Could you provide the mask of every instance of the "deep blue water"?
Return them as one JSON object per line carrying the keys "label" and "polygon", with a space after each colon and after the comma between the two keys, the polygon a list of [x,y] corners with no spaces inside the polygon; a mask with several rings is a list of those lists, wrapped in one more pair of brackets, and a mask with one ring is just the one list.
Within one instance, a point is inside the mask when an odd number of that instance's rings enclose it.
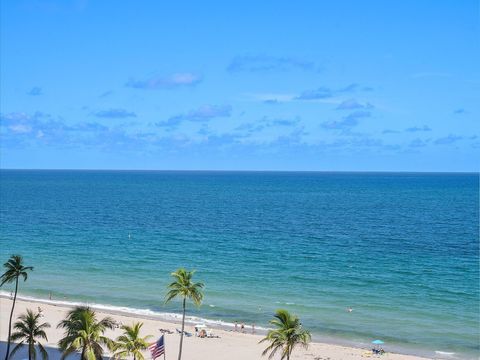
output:
{"label": "deep blue water", "polygon": [[22,284],[21,293],[45,298],[51,290],[55,297],[165,312],[178,311],[178,304],[162,305],[170,272],[181,266],[197,270],[196,277],[206,283],[204,306],[189,313],[230,323],[236,320],[265,326],[276,308],[283,307],[299,315],[304,325],[320,337],[332,337],[366,343],[375,338],[382,338],[389,345],[430,352],[437,350],[472,356],[479,355],[479,174],[217,172],[2,171],[0,175],[0,255],[5,261],[11,253],[20,253],[35,269],[27,283]]}

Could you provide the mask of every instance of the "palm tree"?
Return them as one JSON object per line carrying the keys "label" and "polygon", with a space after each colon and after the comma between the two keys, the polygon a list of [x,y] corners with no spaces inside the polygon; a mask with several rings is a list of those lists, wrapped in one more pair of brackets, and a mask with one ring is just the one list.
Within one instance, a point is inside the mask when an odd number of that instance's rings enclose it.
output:
{"label": "palm tree", "polygon": [[153,336],[149,335],[144,337],[140,337],[140,331],[143,323],[138,322],[130,326],[126,325],[122,326],[124,333],[116,339],[116,343],[113,350],[117,351],[113,356],[114,359],[122,359],[128,356],[133,355],[133,360],[144,360],[144,355],[143,357],[142,351],[147,349],[149,345],[147,340]]}
{"label": "palm tree", "polygon": [[11,327],[13,314],[15,306],[18,289],[19,278],[22,277],[25,282],[28,277],[28,271],[33,270],[33,267],[25,267],[23,264],[23,260],[22,256],[18,255],[12,255],[8,261],[4,265],[5,271],[0,278],[0,287],[6,284],[15,282],[15,289],[12,307],[10,313],[8,334],[7,341],[7,347],[6,351],[5,360],[8,360],[9,356],[10,347],[11,339]]}
{"label": "palm tree", "polygon": [[269,331],[266,337],[260,341],[260,343],[267,341],[271,343],[263,352],[262,355],[263,356],[270,352],[269,359],[272,359],[279,350],[281,353],[281,360],[285,359],[289,360],[291,354],[295,347],[299,345],[307,348],[312,336],[309,331],[304,329],[303,328],[297,316],[290,314],[287,310],[279,309],[274,316],[276,318],[270,321],[270,323],[275,326],[275,329]]}
{"label": "palm tree", "polygon": [[35,345],[37,344],[43,360],[48,360],[48,355],[43,345],[36,338],[40,338],[48,341],[46,334],[44,329],[49,328],[51,324],[45,323],[40,323],[41,313],[35,313],[28,308],[26,314],[23,314],[18,317],[19,320],[14,324],[14,328],[15,332],[11,335],[11,340],[14,341],[21,340],[12,350],[10,354],[10,359],[20,349],[22,345],[27,344],[28,346],[28,360],[36,359],[37,355]]}
{"label": "palm tree", "polygon": [[95,311],[88,307],[82,306],[73,308],[68,314],[66,318],[57,325],[57,328],[62,328],[66,331],[64,337],[57,343],[63,352],[61,360],[63,360],[69,355],[77,351],[81,350],[81,360],[97,360],[102,359],[103,353],[102,345],[106,345],[109,349],[113,348],[113,341],[103,335],[107,329],[114,329],[115,323],[112,318],[107,317],[97,322]]}
{"label": "palm tree", "polygon": [[186,299],[191,299],[196,306],[200,306],[203,296],[202,290],[204,286],[202,282],[193,283],[192,280],[195,271],[188,271],[183,268],[181,268],[171,274],[175,280],[168,287],[169,290],[166,296],[166,303],[176,297],[182,298],[182,307],[183,311],[181,333],[178,360],[182,360],[181,359],[184,331],[186,304]]}

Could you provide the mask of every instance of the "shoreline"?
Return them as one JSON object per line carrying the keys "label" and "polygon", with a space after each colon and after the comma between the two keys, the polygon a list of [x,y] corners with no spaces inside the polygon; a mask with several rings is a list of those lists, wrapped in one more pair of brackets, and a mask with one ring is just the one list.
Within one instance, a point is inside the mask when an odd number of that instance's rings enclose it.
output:
{"label": "shoreline", "polygon": [[[21,301],[34,303],[45,304],[59,307],[70,308],[81,305],[85,305],[100,312],[116,315],[139,318],[139,319],[165,321],[170,323],[181,324],[181,314],[170,312],[159,312],[147,309],[132,308],[130,307],[105,304],[84,302],[80,301],[59,300],[39,298],[26,295],[17,295],[17,301]],[[234,324],[220,320],[215,320],[186,314],[185,324],[191,324],[204,323],[209,325],[210,327],[227,331],[234,329]],[[255,330],[257,334],[264,334],[271,329],[260,326],[255,326]],[[10,299],[10,295],[4,291],[0,291],[0,298]],[[245,328],[249,331],[251,330],[251,324],[245,324]]]}
{"label": "shoreline", "polygon": [[[152,334],[156,337],[160,335],[158,329],[168,329],[174,332],[169,338],[178,339],[175,329],[180,325],[180,315],[173,313],[159,313],[149,310],[135,309],[124,307],[82,302],[42,299],[18,294],[15,312],[16,316],[27,308],[42,308],[45,319],[49,321],[52,326],[48,331],[54,333],[53,340],[61,337],[60,330],[55,329],[56,323],[63,317],[58,314],[64,314],[74,306],[87,305],[96,310],[99,317],[110,316],[123,323],[130,323],[134,321],[142,321],[145,325],[144,331],[149,330],[148,334]],[[228,344],[223,344],[230,348],[237,348],[243,354],[240,358],[266,358],[261,356],[261,352],[266,345],[258,343],[268,329],[260,327],[255,328],[256,332],[252,335],[250,326],[245,326],[245,333],[233,331],[233,324],[191,316],[186,319],[186,331],[192,332],[194,323],[203,323],[214,330],[215,334],[220,336],[220,340],[228,338]],[[371,344],[346,344],[339,339],[318,339],[314,336],[308,350],[298,350],[297,355],[302,355],[301,359],[322,359],[327,353],[330,360],[339,359],[362,359],[368,357],[378,357],[367,354],[371,348]],[[457,358],[448,353],[437,353],[433,356],[401,353],[386,344],[385,347],[390,359],[407,360],[417,360],[437,358],[453,359]],[[0,291],[0,319],[8,319],[7,313],[11,304],[10,294]],[[0,340],[6,340],[5,329],[0,329]],[[246,339],[250,345],[247,350],[242,344]],[[49,346],[56,347],[56,342],[48,342]],[[197,342],[202,340],[206,343],[205,339],[192,338]],[[206,339],[213,343],[216,339]],[[208,351],[208,357],[214,359]],[[115,336],[118,336],[119,330],[117,330]],[[175,347],[169,351],[176,351]],[[222,341],[217,345],[222,345]]]}

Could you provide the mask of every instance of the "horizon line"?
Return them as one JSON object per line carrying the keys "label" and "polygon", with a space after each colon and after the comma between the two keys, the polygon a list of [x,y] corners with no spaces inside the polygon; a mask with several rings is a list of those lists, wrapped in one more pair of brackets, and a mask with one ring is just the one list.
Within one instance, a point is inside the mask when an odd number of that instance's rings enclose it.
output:
{"label": "horizon line", "polygon": [[233,169],[111,169],[89,168],[0,168],[0,171],[73,171],[87,171],[92,172],[96,171],[111,172],[210,172],[212,173],[217,172],[246,173],[244,172],[269,173],[279,172],[288,173],[388,173],[433,174],[480,174],[480,171],[425,171],[403,170],[286,170],[276,169],[272,170],[238,169],[237,170]]}

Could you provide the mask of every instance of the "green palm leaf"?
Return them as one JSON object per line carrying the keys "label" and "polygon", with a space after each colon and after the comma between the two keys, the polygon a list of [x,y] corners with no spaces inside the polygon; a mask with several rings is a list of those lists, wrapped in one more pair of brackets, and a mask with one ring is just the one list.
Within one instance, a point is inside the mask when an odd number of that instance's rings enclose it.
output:
{"label": "green palm leaf", "polygon": [[202,289],[204,288],[204,284],[200,282],[194,283],[192,282],[192,278],[196,271],[188,271],[183,268],[181,268],[170,274],[174,279],[174,281],[168,285],[168,291],[165,298],[166,303],[178,297],[182,299],[182,308],[183,312],[182,319],[182,327],[180,340],[178,360],[181,360],[183,342],[186,306],[186,300],[190,299],[196,306],[200,306],[203,299]]}
{"label": "green palm leaf", "polygon": [[9,259],[3,266],[5,270],[3,274],[0,277],[0,287],[6,284],[15,283],[15,289],[13,301],[11,310],[10,314],[7,341],[7,347],[6,351],[5,360],[8,360],[10,351],[11,337],[11,327],[14,309],[15,307],[17,294],[18,292],[19,279],[21,276],[25,282],[28,277],[28,272],[34,269],[31,267],[27,267],[23,265],[23,260],[22,256],[18,255],[12,255]]}
{"label": "green palm leaf", "polygon": [[130,326],[126,325],[122,326],[123,334],[116,339],[116,343],[114,344],[114,348],[116,352],[113,357],[116,359],[123,359],[129,356],[133,356],[133,360],[144,360],[144,355],[143,357],[142,351],[146,350],[149,346],[148,339],[153,336],[149,335],[142,337],[140,335],[140,331],[144,323],[137,322]]}
{"label": "green palm leaf", "polygon": [[81,360],[98,360],[102,358],[104,352],[102,345],[106,345],[109,349],[113,347],[113,341],[104,335],[106,330],[114,328],[115,323],[113,318],[107,317],[97,322],[95,311],[86,306],[79,306],[70,311],[67,315],[65,319],[58,324],[56,328],[64,329],[64,337],[58,342],[59,348],[63,351],[62,360],[74,352],[81,352]]}
{"label": "green palm leaf", "polygon": [[36,360],[37,354],[35,345],[37,345],[44,360],[48,360],[48,355],[42,345],[37,339],[41,339],[48,340],[44,329],[49,328],[51,324],[45,323],[41,323],[41,314],[28,309],[27,309],[26,313],[19,316],[13,327],[14,331],[10,338],[11,340],[16,341],[20,340],[20,343],[14,348],[10,354],[11,359],[18,349],[20,345],[26,344],[28,347],[29,359]]}
{"label": "green palm leaf", "polygon": [[271,359],[279,352],[281,352],[281,360],[285,359],[289,360],[293,351],[297,346],[301,346],[307,348],[308,344],[311,340],[311,335],[309,331],[304,329],[303,328],[298,317],[290,314],[287,310],[279,309],[274,316],[274,320],[269,321],[275,328],[267,333],[267,336],[260,341],[260,343],[266,342],[270,342],[270,344],[262,353],[263,356],[269,353],[269,359]]}

